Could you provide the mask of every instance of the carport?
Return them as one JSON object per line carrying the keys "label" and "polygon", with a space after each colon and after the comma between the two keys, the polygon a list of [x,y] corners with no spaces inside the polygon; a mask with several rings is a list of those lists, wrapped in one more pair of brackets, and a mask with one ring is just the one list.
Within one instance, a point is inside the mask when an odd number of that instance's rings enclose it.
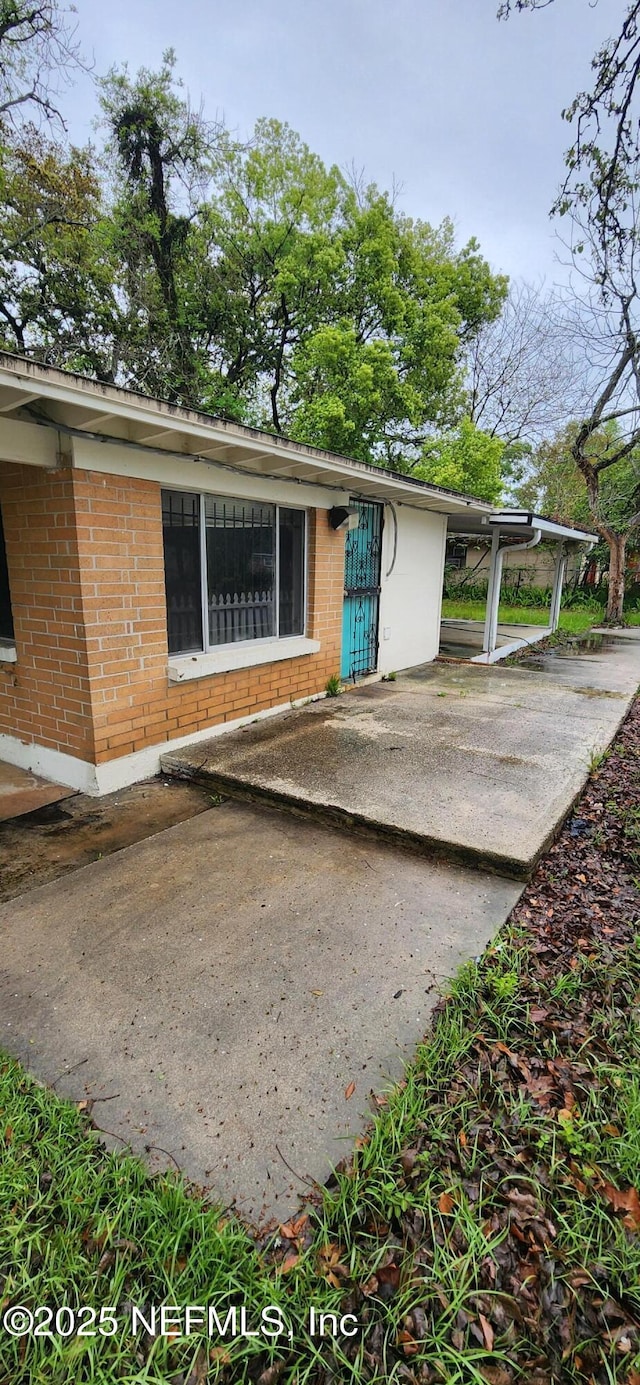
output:
{"label": "carport", "polygon": [[[443,617],[441,624],[441,653],[450,652],[460,646],[464,652],[468,648],[472,663],[494,663],[519,649],[548,637],[558,627],[567,561],[570,551],[582,547],[587,554],[598,540],[596,535],[560,524],[532,512],[512,510],[489,515],[451,515],[448,520],[448,533],[461,538],[492,538],[485,618],[485,622]],[[532,549],[541,542],[552,543],[555,549],[554,577],[547,625],[499,624],[499,611],[504,553]]]}

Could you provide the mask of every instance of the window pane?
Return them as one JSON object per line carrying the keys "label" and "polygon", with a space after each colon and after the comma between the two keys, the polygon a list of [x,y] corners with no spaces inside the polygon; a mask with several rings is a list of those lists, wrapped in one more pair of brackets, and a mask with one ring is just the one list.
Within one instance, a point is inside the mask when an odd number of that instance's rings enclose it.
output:
{"label": "window pane", "polygon": [[262,639],[275,635],[275,507],[257,502],[206,497],[205,508],[208,583],[209,638],[211,646],[255,639]]}
{"label": "window pane", "polygon": [[304,551],[305,511],[280,509],[279,514],[279,633],[281,637],[304,633]]}
{"label": "window pane", "polygon": [[199,496],[191,494],[162,490],[163,529],[169,653],[184,653],[202,650],[202,608],[200,566]]}
{"label": "window pane", "polygon": [[12,611],[6,551],[1,512],[0,515],[0,637],[6,640],[14,641],[14,625]]}

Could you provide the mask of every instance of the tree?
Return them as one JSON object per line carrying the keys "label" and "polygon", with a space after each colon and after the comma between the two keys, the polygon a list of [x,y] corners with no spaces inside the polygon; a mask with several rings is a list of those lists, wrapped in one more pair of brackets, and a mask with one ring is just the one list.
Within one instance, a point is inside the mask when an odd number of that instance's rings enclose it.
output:
{"label": "tree", "polygon": [[120,284],[128,309],[128,330],[119,343],[119,367],[131,384],[176,403],[199,405],[207,369],[206,348],[216,327],[216,293],[209,294],[210,278],[207,248],[199,229],[200,196],[206,181],[206,161],[217,132],[189,107],[174,79],[175,55],[169,49],[157,74],[142,68],[133,82],[126,69],[113,71],[102,82],[102,106],[109,134],[107,152],[112,164],[115,194],[111,207],[113,249],[120,266]]}
{"label": "tree", "polygon": [[228,313],[218,343],[220,376],[251,398],[254,420],[305,441],[349,451],[367,460],[405,468],[417,462],[426,430],[456,416],[462,403],[461,361],[464,347],[481,323],[499,313],[507,281],[492,273],[474,241],[459,251],[449,222],[436,229],[398,214],[390,198],[376,187],[350,183],[336,168],[327,168],[289,127],[274,121],[259,121],[249,146],[228,144],[221,159],[209,217],[212,243],[221,249],[216,264],[227,290]]}
{"label": "tree", "polygon": [[[585,397],[571,445],[572,457],[585,483],[591,523],[610,548],[610,560],[607,620],[619,623],[623,613],[626,543],[640,516],[632,516],[622,533],[608,519],[603,508],[602,477],[637,456],[640,443],[640,308],[636,265],[640,248],[637,196],[640,179],[640,121],[635,100],[640,72],[640,0],[634,0],[627,7],[618,35],[605,41],[593,58],[594,82],[592,91],[579,93],[563,114],[574,125],[575,141],[566,154],[566,177],[551,212],[570,218],[569,248],[576,272],[574,279],[576,316],[582,319],[580,338],[586,344]],[[498,13],[507,18],[511,10],[543,9],[554,0],[505,0]],[[603,430],[616,425],[614,445],[603,454],[599,442]]]}
{"label": "tree", "polygon": [[92,149],[65,148],[38,129],[27,125],[12,134],[0,151],[0,335],[1,347],[51,363],[86,371],[104,380],[113,379],[112,351],[120,311],[113,292],[115,267],[109,256],[109,238]]}
{"label": "tree", "polygon": [[38,114],[47,121],[55,121],[64,128],[64,122],[57,103],[60,87],[69,80],[76,69],[83,65],[73,20],[73,7],[59,4],[57,0],[0,0],[0,120],[14,124],[25,109],[32,122]]}
{"label": "tree", "polygon": [[[592,90],[579,92],[562,114],[564,119],[574,126],[574,140],[565,157],[567,173],[552,211],[563,215],[572,210],[589,223],[605,267],[613,260],[624,264],[629,244],[635,237],[635,208],[638,166],[640,158],[640,120],[635,102],[640,74],[640,0],[629,0],[617,34],[604,41],[592,60],[594,79]],[[499,5],[498,18],[508,18],[512,11],[545,9],[556,0],[505,0]]]}
{"label": "tree", "polygon": [[562,307],[557,298],[526,282],[512,283],[500,317],[481,325],[470,345],[467,358],[469,416],[475,425],[493,437],[500,437],[508,450],[521,443],[535,444],[570,415],[573,390],[572,354]]}
{"label": "tree", "polygon": [[436,229],[399,215],[390,198],[374,186],[354,185],[336,167],[327,167],[290,127],[274,120],[259,120],[249,143],[241,143],[193,114],[175,81],[173,54],[167,53],[160,73],[112,72],[102,88],[114,185],[113,208],[115,250],[122,267],[118,283],[130,324],[118,369],[140,389],[214,411],[221,410],[297,439],[350,452],[367,461],[406,467],[417,462],[428,429],[451,422],[462,403],[461,360],[464,349],[482,323],[499,313],[507,281],[492,272],[473,241],[459,251],[449,222]]}
{"label": "tree", "polygon": [[71,365],[180,404],[228,414],[304,441],[342,450],[369,462],[407,470],[421,461],[423,443],[435,428],[451,427],[464,405],[463,358],[476,333],[501,310],[507,279],[492,272],[474,240],[459,249],[449,221],[436,228],[400,214],[388,194],[325,165],[289,127],[275,120],[259,120],[249,143],[241,143],[194,111],[176,78],[174,54],[168,51],[158,72],[114,70],[100,84],[107,139],[100,166],[94,150],[67,150],[35,135],[33,151],[15,135],[4,153],[5,200],[0,225],[0,318],[5,317],[5,339],[18,350]]}
{"label": "tree", "polygon": [[[588,528],[592,519],[590,502],[584,477],[576,467],[573,450],[579,423],[573,421],[557,432],[555,436],[542,442],[536,450],[530,475],[517,491],[518,502],[527,508],[540,509],[555,520]],[[603,517],[621,533],[627,530],[637,511],[639,482],[637,459],[631,455],[614,467],[601,466],[600,505]],[[593,435],[592,445],[594,458],[603,463],[614,454],[620,440],[616,424],[608,424],[598,433]]]}
{"label": "tree", "polygon": [[413,475],[437,485],[468,494],[493,503],[499,500],[502,488],[501,463],[504,445],[500,439],[476,428],[471,419],[467,417],[462,419],[457,428],[425,444],[421,464],[413,470]]}
{"label": "tree", "polygon": [[[517,492],[518,503],[543,512],[559,522],[593,527],[594,502],[588,491],[586,478],[575,462],[575,447],[581,424],[574,421],[562,429],[553,439],[543,442],[537,450],[530,476]],[[603,554],[611,551],[612,537],[619,547],[622,571],[624,572],[624,553],[629,544],[637,545],[637,515],[640,496],[639,457],[632,453],[616,458],[621,445],[620,428],[613,420],[591,434],[590,445],[592,464],[596,471],[598,488],[597,505],[601,528]],[[611,586],[611,567],[608,580]]]}
{"label": "tree", "polygon": [[[584,333],[587,347],[595,345],[598,354],[597,385],[579,421],[571,442],[571,455],[585,483],[592,525],[605,541],[610,553],[607,620],[614,624],[622,622],[625,584],[625,558],[628,539],[640,523],[640,514],[627,515],[624,524],[612,517],[605,502],[612,485],[618,490],[631,462],[637,466],[640,458],[640,340],[637,333],[638,299],[632,260],[630,281],[626,289],[611,273],[611,261],[604,278],[598,268],[602,261],[596,244],[595,255],[598,301],[592,312],[596,327],[590,337]],[[602,447],[603,430],[610,443],[606,448]],[[640,474],[635,498],[640,500]],[[603,489],[603,480],[607,474],[608,486]],[[629,241],[628,248],[632,254],[635,247]]]}

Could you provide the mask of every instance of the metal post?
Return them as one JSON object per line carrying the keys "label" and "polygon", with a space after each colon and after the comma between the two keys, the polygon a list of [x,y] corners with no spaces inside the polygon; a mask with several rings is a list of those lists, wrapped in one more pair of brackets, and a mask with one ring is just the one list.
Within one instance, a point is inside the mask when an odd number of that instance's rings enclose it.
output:
{"label": "metal post", "polygon": [[549,624],[552,632],[558,628],[562,593],[567,564],[567,555],[564,543],[558,543],[555,565]]}
{"label": "metal post", "polygon": [[503,551],[500,547],[500,531],[495,527],[492,534],[492,545],[484,633],[483,652],[490,654],[497,648],[497,631],[503,560]]}

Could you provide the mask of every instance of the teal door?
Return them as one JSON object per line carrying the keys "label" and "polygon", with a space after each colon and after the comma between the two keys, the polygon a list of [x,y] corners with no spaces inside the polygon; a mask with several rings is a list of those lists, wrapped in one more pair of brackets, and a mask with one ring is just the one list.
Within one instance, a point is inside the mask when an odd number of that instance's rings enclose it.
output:
{"label": "teal door", "polygon": [[383,505],[371,502],[349,501],[359,512],[359,527],[348,532],[345,547],[345,588],[344,595],[341,678],[353,680],[377,669],[378,657],[378,631]]}

